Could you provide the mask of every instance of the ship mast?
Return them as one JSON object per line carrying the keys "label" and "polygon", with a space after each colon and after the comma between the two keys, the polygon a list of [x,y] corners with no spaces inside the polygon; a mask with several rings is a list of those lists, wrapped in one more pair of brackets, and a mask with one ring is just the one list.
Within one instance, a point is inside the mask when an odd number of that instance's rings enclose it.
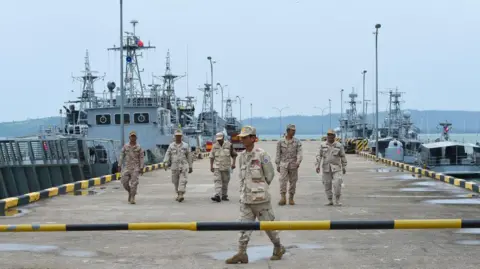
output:
{"label": "ship mast", "polygon": [[[83,75],[76,77],[72,75],[72,79],[79,81],[83,84],[81,96],[78,98],[80,102],[80,106],[79,110],[82,111],[87,108],[92,108],[97,106],[97,100],[94,89],[94,83],[100,79],[104,80],[105,74],[102,76],[97,76],[97,71],[92,71],[90,66],[89,53],[87,49],[86,51],[84,66],[84,70],[82,71]],[[71,103],[73,102],[68,102]]]}
{"label": "ship mast", "polygon": [[[141,40],[139,36],[137,36],[135,31],[135,27],[138,22],[137,20],[133,20],[130,22],[133,26],[133,32],[129,32],[125,31],[123,50],[126,55],[125,59],[126,63],[125,69],[124,78],[120,78],[125,81],[125,88],[126,96],[125,105],[147,105],[145,104],[138,104],[137,101],[138,98],[143,98],[146,91],[145,86],[142,82],[140,73],[143,72],[143,68],[141,71],[138,64],[138,58],[142,57],[142,53],[137,51],[147,50],[156,48],[155,46],[151,46],[150,43],[146,46],[144,44]],[[113,48],[109,48],[108,50],[120,51],[122,48],[114,46]]]}

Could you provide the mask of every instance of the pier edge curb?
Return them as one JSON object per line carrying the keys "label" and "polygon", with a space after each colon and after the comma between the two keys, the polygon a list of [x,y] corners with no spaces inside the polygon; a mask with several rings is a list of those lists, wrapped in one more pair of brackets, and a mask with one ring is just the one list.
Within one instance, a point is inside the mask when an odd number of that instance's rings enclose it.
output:
{"label": "pier edge curb", "polygon": [[476,193],[480,193],[480,185],[474,182],[442,174],[443,173],[438,173],[425,169],[415,166],[383,158],[376,158],[376,156],[371,154],[367,152],[358,152],[357,154],[377,162],[381,162],[385,164],[403,169],[414,173],[420,175],[424,176],[443,182],[459,187],[469,190]]}
{"label": "pier edge curb", "polygon": [[[5,198],[0,200],[0,216],[4,216],[6,211],[9,209],[30,204],[38,201],[73,192],[90,188],[90,187],[103,185],[107,183],[121,179],[121,173],[117,173],[113,174],[102,176],[60,185],[60,186],[53,187],[35,192],[25,194],[18,196]],[[148,165],[144,167],[143,172],[145,173],[164,168],[164,163],[157,163],[159,164]],[[201,152],[196,157],[202,159],[207,158],[209,154],[208,152]]]}

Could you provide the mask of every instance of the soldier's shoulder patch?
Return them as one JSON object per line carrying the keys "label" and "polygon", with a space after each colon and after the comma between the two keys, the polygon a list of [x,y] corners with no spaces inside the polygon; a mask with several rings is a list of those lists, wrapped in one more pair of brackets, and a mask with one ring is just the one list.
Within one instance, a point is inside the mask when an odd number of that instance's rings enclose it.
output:
{"label": "soldier's shoulder patch", "polygon": [[268,164],[270,161],[270,156],[268,154],[264,154],[262,160],[263,164]]}

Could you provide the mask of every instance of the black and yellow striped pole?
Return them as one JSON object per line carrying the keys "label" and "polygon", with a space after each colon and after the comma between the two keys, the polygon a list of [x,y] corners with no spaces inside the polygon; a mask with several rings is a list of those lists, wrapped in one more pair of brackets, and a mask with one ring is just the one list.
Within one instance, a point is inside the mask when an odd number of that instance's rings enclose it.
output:
{"label": "black and yellow striped pole", "polygon": [[13,224],[5,225],[0,225],[0,232],[37,232],[80,231],[105,231],[128,230],[179,230],[202,231],[228,231],[251,230],[366,230],[373,229],[377,230],[386,229],[451,229],[480,228],[480,219],[425,219],[407,220],[365,220],[331,221],[327,220],[319,221],[271,221],[249,222],[167,222],[145,223],[124,223],[102,224],[23,224],[17,225]]}

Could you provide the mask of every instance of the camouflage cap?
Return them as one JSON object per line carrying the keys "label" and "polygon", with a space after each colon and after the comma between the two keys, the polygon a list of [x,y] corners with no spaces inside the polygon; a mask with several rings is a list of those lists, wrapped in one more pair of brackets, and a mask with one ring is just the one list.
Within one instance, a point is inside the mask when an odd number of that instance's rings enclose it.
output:
{"label": "camouflage cap", "polygon": [[287,126],[287,130],[296,130],[296,126],[293,124],[288,124]]}
{"label": "camouflage cap", "polygon": [[176,131],[175,129],[174,136],[182,136],[183,134],[181,130],[180,129],[177,129]]}
{"label": "camouflage cap", "polygon": [[327,132],[327,135],[336,135],[335,131],[331,129],[330,128]]}
{"label": "camouflage cap", "polygon": [[224,134],[221,132],[220,132],[216,134],[216,140],[222,140],[224,138]]}
{"label": "camouflage cap", "polygon": [[243,137],[251,135],[256,135],[256,129],[252,126],[245,126],[241,129],[241,133],[237,136],[242,137]]}
{"label": "camouflage cap", "polygon": [[129,134],[129,136],[137,136],[136,132],[135,131],[131,131]]}

